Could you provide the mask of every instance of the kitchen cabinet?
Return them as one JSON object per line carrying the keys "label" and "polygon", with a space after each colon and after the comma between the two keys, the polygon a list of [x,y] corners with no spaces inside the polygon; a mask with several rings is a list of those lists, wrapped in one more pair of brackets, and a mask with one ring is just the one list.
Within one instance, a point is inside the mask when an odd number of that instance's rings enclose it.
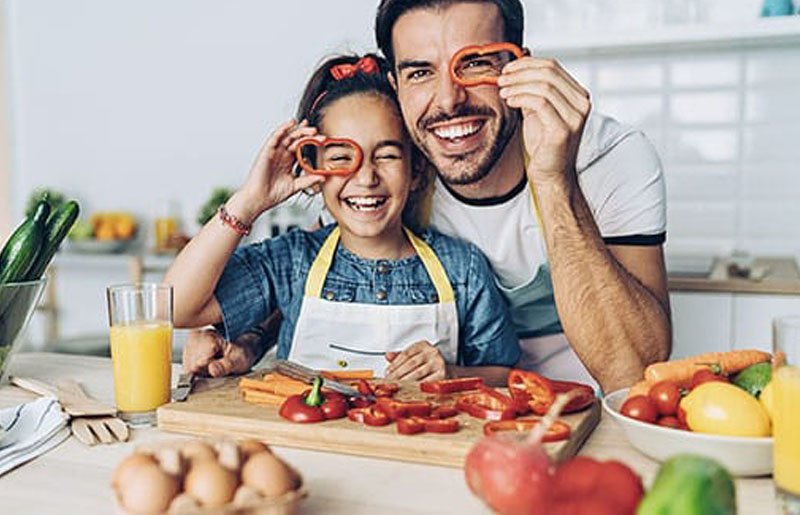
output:
{"label": "kitchen cabinet", "polygon": [[670,295],[672,313],[673,335],[672,358],[681,358],[705,352],[722,351],[730,350],[732,338],[733,295],[729,293],[698,293],[674,292]]}
{"label": "kitchen cabinet", "polygon": [[747,295],[743,294],[734,296],[732,313],[734,322],[733,347],[738,349],[745,348],[757,348],[768,351],[772,349],[772,322],[774,318],[787,315],[800,315],[800,296]]}

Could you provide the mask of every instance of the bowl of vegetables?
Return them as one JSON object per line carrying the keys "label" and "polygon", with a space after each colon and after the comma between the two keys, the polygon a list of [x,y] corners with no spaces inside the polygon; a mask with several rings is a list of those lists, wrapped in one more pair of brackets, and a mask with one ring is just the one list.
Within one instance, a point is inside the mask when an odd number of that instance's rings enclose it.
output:
{"label": "bowl of vegetables", "polygon": [[[769,383],[771,376],[770,355],[761,351],[732,351],[732,353],[718,353],[665,363],[663,370],[675,371],[676,375],[645,374],[645,380],[632,388],[619,390],[608,394],[603,401],[603,408],[620,426],[629,442],[642,453],[661,462],[679,454],[689,453],[705,456],[719,462],[733,474],[739,476],[756,476],[772,474],[771,393]],[[724,365],[732,355],[741,358],[746,352],[749,359],[741,361],[737,366]],[[655,363],[656,372],[661,371]]]}

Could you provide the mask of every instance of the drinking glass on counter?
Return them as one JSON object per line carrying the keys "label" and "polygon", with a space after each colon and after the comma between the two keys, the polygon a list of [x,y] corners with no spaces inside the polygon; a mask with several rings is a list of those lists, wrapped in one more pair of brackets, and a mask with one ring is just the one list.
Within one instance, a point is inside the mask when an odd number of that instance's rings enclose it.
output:
{"label": "drinking glass on counter", "polygon": [[773,343],[775,356],[772,383],[774,402],[773,430],[774,444],[774,479],[776,486],[780,513],[785,514],[800,515],[800,430],[800,316],[788,316],[775,319],[773,323]]}
{"label": "drinking glass on counter", "polygon": [[113,369],[115,402],[121,418],[133,425],[150,425],[155,423],[155,408],[170,401],[172,338],[172,321],[173,293],[171,285],[142,283],[110,286],[107,291],[111,352]]}

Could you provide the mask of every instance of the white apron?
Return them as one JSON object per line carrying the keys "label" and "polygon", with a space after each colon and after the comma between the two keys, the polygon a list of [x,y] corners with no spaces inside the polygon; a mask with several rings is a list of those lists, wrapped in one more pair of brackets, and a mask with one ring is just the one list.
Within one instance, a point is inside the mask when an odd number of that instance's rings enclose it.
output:
{"label": "white apron", "polygon": [[335,301],[322,298],[322,291],[340,236],[339,226],[325,240],[310,269],[288,359],[319,370],[371,369],[376,376],[382,376],[388,363],[384,357],[386,352],[401,351],[417,341],[425,340],[436,346],[448,364],[455,364],[458,357],[458,319],[453,290],[441,263],[431,248],[406,228],[406,234],[420,258],[437,291],[438,304],[382,305]]}

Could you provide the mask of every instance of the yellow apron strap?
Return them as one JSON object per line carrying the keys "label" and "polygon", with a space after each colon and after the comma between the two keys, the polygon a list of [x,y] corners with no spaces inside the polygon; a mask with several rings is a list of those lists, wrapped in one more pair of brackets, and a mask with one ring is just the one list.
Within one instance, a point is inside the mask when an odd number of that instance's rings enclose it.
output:
{"label": "yellow apron strap", "polygon": [[409,239],[414,247],[422,262],[435,287],[440,303],[450,302],[454,301],[454,293],[450,282],[440,261],[428,244],[419,238],[408,229],[404,228]]}
{"label": "yellow apron strap", "polygon": [[305,296],[314,297],[321,297],[322,291],[326,277],[332,263],[334,254],[340,235],[340,230],[337,225],[331,232],[324,242],[310,268],[305,287]]}

